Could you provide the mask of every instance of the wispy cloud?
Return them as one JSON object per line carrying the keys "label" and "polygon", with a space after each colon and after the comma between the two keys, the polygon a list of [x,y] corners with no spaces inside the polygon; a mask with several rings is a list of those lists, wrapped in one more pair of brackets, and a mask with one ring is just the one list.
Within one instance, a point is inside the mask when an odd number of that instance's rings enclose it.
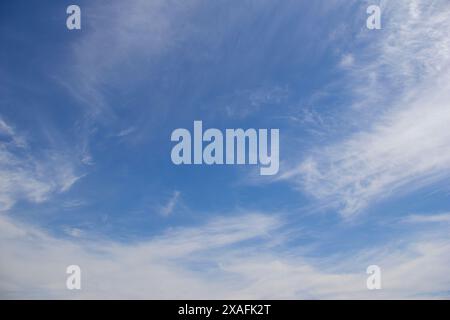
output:
{"label": "wispy cloud", "polygon": [[289,88],[280,86],[265,86],[246,90],[241,90],[230,95],[222,97],[225,112],[228,117],[240,119],[248,117],[248,116],[257,114],[261,109],[279,107],[281,104],[286,102],[290,94]]}
{"label": "wispy cloud", "polygon": [[[372,202],[427,186],[450,175],[450,133],[447,126],[450,121],[450,79],[448,71],[450,67],[450,40],[448,36],[450,29],[450,7],[446,1],[429,2],[425,1],[415,1],[414,10],[405,10],[406,3],[385,1],[383,15],[385,21],[382,36],[369,47],[372,60],[364,60],[361,65],[352,67],[351,75],[360,82],[351,82],[354,86],[352,90],[359,101],[369,101],[363,112],[369,114],[362,116],[354,109],[353,116],[361,120],[361,127],[357,132],[333,145],[317,148],[297,166],[283,175],[281,179],[287,179],[299,184],[306,191],[330,205],[339,207],[341,214],[348,217],[360,212]],[[346,116],[352,117],[349,111]]]}
{"label": "wispy cloud", "polygon": [[353,66],[355,62],[354,60],[354,56],[351,54],[346,54],[344,55],[343,55],[340,62],[340,66],[344,68],[349,68]]}
{"label": "wispy cloud", "polygon": [[79,100],[89,115],[95,117],[100,115],[109,119],[115,116],[114,112],[116,105],[108,102],[107,96],[110,92],[110,88],[127,88],[130,84],[139,81],[145,73],[142,69],[143,64],[149,69],[153,66],[152,61],[175,46],[177,42],[182,40],[179,31],[183,30],[178,24],[182,17],[188,15],[196,5],[197,1],[193,1],[189,3],[179,2],[133,0],[125,4],[117,1],[106,7],[96,4],[89,4],[89,10],[84,11],[90,16],[84,21],[93,32],[89,32],[86,36],[74,42],[72,48],[73,55],[72,59],[74,68],[67,70],[70,74],[67,81],[60,78],[59,80],[75,98]]}
{"label": "wispy cloud", "polygon": [[129,127],[125,129],[119,131],[116,135],[116,137],[120,137],[118,138],[124,137],[133,133],[136,129],[136,128],[132,126],[133,127]]}
{"label": "wispy cloud", "polygon": [[[314,299],[347,298],[412,298],[416,297],[435,298],[444,297],[450,283],[447,267],[450,261],[450,242],[438,238],[425,240],[415,239],[404,245],[393,243],[355,253],[338,254],[327,258],[313,258],[302,255],[303,250],[286,249],[281,241],[274,241],[284,224],[277,216],[258,213],[248,213],[237,216],[215,217],[200,225],[169,230],[153,238],[130,244],[122,244],[110,241],[83,241],[78,231],[67,230],[78,241],[58,239],[34,227],[19,224],[0,215],[0,247],[2,254],[0,265],[0,293],[2,298],[112,298],[229,299],[275,299],[310,298]],[[371,291],[366,289],[366,266],[376,263],[382,268],[383,290]],[[70,291],[65,288],[66,267],[72,264],[78,264],[82,270],[82,291]]]}
{"label": "wispy cloud", "polygon": [[442,214],[421,215],[416,215],[418,214],[408,216],[403,219],[402,221],[408,223],[450,223],[450,213],[440,213]]}
{"label": "wispy cloud", "polygon": [[160,209],[160,213],[164,216],[166,217],[172,214],[177,205],[178,202],[181,194],[178,190],[174,191],[171,197],[165,205]]}
{"label": "wispy cloud", "polygon": [[65,227],[63,230],[66,234],[72,237],[77,238],[81,237],[83,234],[83,230],[79,228],[69,227]]}
{"label": "wispy cloud", "polygon": [[9,209],[19,200],[25,200],[37,203],[45,201],[53,194],[67,191],[81,176],[76,174],[76,166],[70,158],[59,152],[52,150],[39,155],[33,152],[27,143],[26,138],[15,130],[2,119],[0,122],[0,128],[5,139],[0,142],[0,211],[5,211]]}

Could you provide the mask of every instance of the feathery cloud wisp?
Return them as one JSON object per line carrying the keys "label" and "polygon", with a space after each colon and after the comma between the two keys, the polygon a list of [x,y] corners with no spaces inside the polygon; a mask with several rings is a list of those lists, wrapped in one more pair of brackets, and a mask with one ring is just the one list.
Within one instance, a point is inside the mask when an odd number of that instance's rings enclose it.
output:
{"label": "feathery cloud wisp", "polygon": [[[442,179],[450,175],[450,132],[447,127],[450,122],[450,55],[445,53],[450,52],[450,8],[447,3],[440,1],[434,2],[416,1],[416,10],[408,11],[404,9],[405,3],[390,2],[384,16],[388,22],[381,40],[370,47],[372,59],[352,68],[350,76],[359,81],[354,83],[354,93],[360,99],[371,101],[364,111],[370,107],[377,111],[370,113],[368,128],[362,128],[357,132],[333,145],[318,148],[306,157],[301,163],[281,177],[298,183],[306,191],[329,204],[338,207],[342,215],[348,217],[360,212],[374,201],[420,188]],[[375,80],[371,82],[363,81],[365,76]],[[360,116],[353,108],[353,116]],[[370,100],[375,93],[376,98]],[[417,11],[421,12],[419,19]]]}
{"label": "feathery cloud wisp", "polygon": [[0,130],[5,139],[0,142],[0,211],[5,211],[10,209],[18,200],[25,200],[37,203],[45,201],[53,194],[67,191],[80,177],[76,172],[76,167],[69,158],[55,151],[50,151],[39,157],[31,151],[25,138],[4,121],[0,119]]}

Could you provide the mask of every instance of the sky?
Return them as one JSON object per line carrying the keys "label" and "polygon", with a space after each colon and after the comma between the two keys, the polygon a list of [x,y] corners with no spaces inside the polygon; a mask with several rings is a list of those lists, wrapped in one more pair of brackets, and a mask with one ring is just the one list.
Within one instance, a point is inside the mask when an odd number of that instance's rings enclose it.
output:
{"label": "sky", "polygon": [[[450,299],[450,91],[450,3],[446,0],[360,0],[278,1],[267,0],[215,1],[46,1],[32,2],[20,0],[0,2],[0,299]],[[257,165],[175,165],[171,160],[171,133],[178,128],[192,129],[197,119],[206,128],[280,129],[280,171],[274,176],[261,176]],[[82,273],[82,290],[66,289],[66,267],[78,264]],[[81,30],[68,30],[66,8],[73,3],[81,8]],[[368,290],[366,268],[371,265],[380,266],[382,289]],[[381,30],[371,30],[366,27],[368,5],[381,7]]]}

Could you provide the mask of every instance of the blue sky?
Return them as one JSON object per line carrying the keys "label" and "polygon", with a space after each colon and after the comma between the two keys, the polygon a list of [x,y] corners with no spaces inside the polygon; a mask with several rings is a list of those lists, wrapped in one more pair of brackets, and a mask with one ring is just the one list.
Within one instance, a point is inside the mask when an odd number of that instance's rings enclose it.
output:
{"label": "blue sky", "polygon": [[[450,120],[449,91],[450,7],[447,1],[282,1],[157,1],[80,1],[82,30],[66,29],[68,1],[12,1],[0,3],[0,92],[0,256],[0,296],[26,298],[330,298],[448,298],[450,250],[449,228]],[[280,172],[274,176],[260,176],[256,166],[175,166],[170,159],[172,131],[178,128],[192,129],[194,120],[202,120],[204,128],[280,128]],[[78,263],[83,271],[83,290],[76,292],[65,290],[65,266]],[[383,290],[366,290],[366,268],[373,263],[382,267]],[[366,9],[371,3],[382,6],[382,30],[366,29]]]}

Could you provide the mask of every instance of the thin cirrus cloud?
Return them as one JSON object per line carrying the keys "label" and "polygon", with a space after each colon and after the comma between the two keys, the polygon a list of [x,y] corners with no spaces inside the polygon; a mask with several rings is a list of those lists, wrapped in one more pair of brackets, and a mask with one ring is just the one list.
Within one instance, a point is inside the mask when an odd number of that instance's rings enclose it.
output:
{"label": "thin cirrus cloud", "polygon": [[180,191],[175,190],[172,195],[168,201],[165,205],[161,207],[160,211],[161,215],[165,216],[166,217],[171,215],[176,207],[179,201],[180,195],[181,195]]}
{"label": "thin cirrus cloud", "polygon": [[[360,118],[367,126],[336,143],[316,149],[280,177],[298,184],[306,191],[330,206],[337,207],[344,217],[350,217],[361,212],[372,203],[389,197],[419,189],[450,176],[450,132],[447,127],[450,122],[450,79],[449,75],[450,59],[448,53],[450,49],[450,9],[445,2],[414,1],[414,6],[403,3],[390,3],[383,17],[390,22],[379,40],[370,46],[372,60],[365,60],[361,63],[354,62],[349,76],[355,97],[368,103],[361,112],[371,116],[361,115],[360,104],[352,106],[346,116]],[[364,56],[355,54],[355,61]]]}
{"label": "thin cirrus cloud", "polygon": [[[115,109],[108,100],[108,93],[110,88],[121,88],[128,87],[142,76],[150,73],[150,69],[145,72],[141,69],[143,64],[149,68],[153,66],[151,62],[174,47],[181,38],[181,29],[179,23],[185,19],[196,5],[197,1],[192,1],[188,3],[180,2],[150,1],[135,0],[127,3],[115,2],[106,7],[92,4],[85,20],[88,28],[93,31],[73,43],[71,50],[73,56],[74,68],[67,70],[71,75],[59,78],[60,83],[84,106],[87,113],[94,118],[101,116],[109,118],[115,116]],[[94,13],[89,17],[89,11]]]}
{"label": "thin cirrus cloud", "polygon": [[435,214],[421,215],[416,214],[405,217],[405,218],[401,220],[406,223],[450,223],[450,213],[443,213],[439,214]]}
{"label": "thin cirrus cloud", "polygon": [[0,118],[0,133],[2,137],[0,144],[0,212],[9,210],[19,201],[24,200],[36,203],[40,203],[46,201],[54,194],[67,191],[81,176],[77,174],[77,168],[74,162],[67,156],[57,150],[50,150],[38,156],[31,149],[24,135],[17,132],[13,127],[4,120]]}

